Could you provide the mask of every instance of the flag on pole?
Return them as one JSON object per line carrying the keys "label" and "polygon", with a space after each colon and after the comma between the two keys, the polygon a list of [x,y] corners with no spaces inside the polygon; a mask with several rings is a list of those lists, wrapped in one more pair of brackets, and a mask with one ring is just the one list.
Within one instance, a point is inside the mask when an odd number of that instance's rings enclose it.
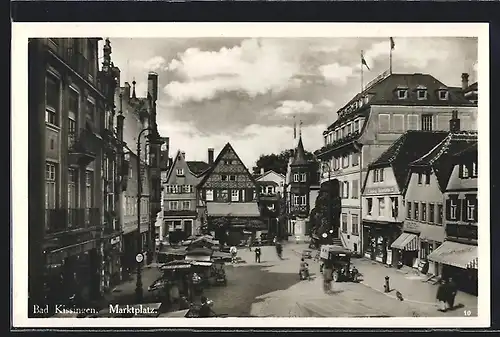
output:
{"label": "flag on pole", "polygon": [[395,48],[395,43],[393,38],[391,36],[390,38],[390,46],[391,50],[394,50]]}
{"label": "flag on pole", "polygon": [[362,52],[361,54],[361,61],[362,65],[366,66],[367,69],[370,70],[369,66],[368,66],[363,54]]}
{"label": "flag on pole", "polygon": [[296,123],[295,116],[293,116],[294,121],[293,126],[293,136],[295,140],[296,138]]}
{"label": "flag on pole", "polygon": [[299,125],[299,137],[301,137],[302,133],[301,134],[302,130],[302,124],[303,124],[302,120],[300,120]]}

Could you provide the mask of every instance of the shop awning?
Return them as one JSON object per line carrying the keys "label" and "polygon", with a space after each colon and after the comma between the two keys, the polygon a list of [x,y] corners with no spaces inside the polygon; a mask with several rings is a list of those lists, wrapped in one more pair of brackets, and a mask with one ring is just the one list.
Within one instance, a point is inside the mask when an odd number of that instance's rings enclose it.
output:
{"label": "shop awning", "polygon": [[441,245],[434,251],[428,256],[428,260],[464,269],[477,269],[478,255],[477,250],[477,246],[469,245],[450,241],[446,241]]}
{"label": "shop awning", "polygon": [[418,251],[418,239],[417,235],[409,233],[403,233],[392,243],[391,248],[393,248],[408,251]]}

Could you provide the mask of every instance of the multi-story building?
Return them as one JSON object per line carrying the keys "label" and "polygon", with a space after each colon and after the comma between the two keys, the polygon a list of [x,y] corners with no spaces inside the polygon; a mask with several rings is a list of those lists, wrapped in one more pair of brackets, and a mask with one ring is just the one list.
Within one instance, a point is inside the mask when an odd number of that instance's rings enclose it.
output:
{"label": "multi-story building", "polygon": [[449,163],[445,169],[450,178],[444,184],[444,208],[445,242],[427,256],[429,261],[442,265],[442,277],[453,277],[460,287],[469,292],[477,294],[478,280],[477,276],[478,262],[478,253],[477,249],[478,239],[478,201],[477,197],[478,185],[477,134],[456,134],[450,138],[448,142],[444,143],[430,157],[422,159],[430,161],[437,157],[438,151],[450,151]]}
{"label": "multi-story building", "polygon": [[34,303],[65,303],[72,294],[82,303],[98,298],[109,285],[113,270],[109,268],[116,256],[111,246],[120,232],[114,217],[116,192],[115,184],[120,178],[116,170],[120,148],[120,142],[112,131],[112,126],[109,122],[114,116],[113,94],[116,81],[110,61],[111,49],[107,40],[104,52],[103,70],[99,72],[97,52],[99,38],[44,38],[29,40],[29,178],[30,183],[29,206],[29,302]]}
{"label": "multi-story building", "polygon": [[[455,111],[454,116],[450,121],[450,133],[435,147],[422,157],[410,164],[410,172],[407,190],[405,195],[406,217],[403,228],[408,237],[405,241],[412,242],[417,245],[417,249],[405,263],[418,268],[422,273],[441,276],[443,271],[443,262],[438,258],[429,259],[430,255],[440,256],[433,251],[444,251],[450,244],[446,245],[440,249],[446,237],[445,226],[445,219],[444,196],[450,181],[458,154],[477,142],[477,133],[469,131],[460,131],[460,122]],[[459,252],[449,252],[449,258],[453,261],[454,255],[459,256]]]}
{"label": "multi-story building", "polygon": [[263,220],[267,225],[267,235],[270,237],[274,237],[278,235],[278,226],[279,208],[281,204],[280,200],[284,197],[283,192],[284,192],[285,176],[272,170],[265,172],[261,168],[261,174],[256,179],[259,189],[259,204],[260,210]]}
{"label": "multi-story building", "polygon": [[475,104],[479,103],[478,102],[478,83],[477,81],[469,85],[469,74],[463,72],[462,77],[462,91],[465,98],[471,102]]}
{"label": "multi-story building", "polygon": [[[166,193],[164,186],[166,182],[168,171],[173,161],[169,154],[169,137],[162,137],[163,143],[161,147],[161,160],[160,164],[161,176],[162,187],[161,198],[161,209],[163,210],[165,205],[164,201]],[[158,214],[155,225],[156,231],[156,244],[158,245],[166,239],[168,234],[163,232],[164,223],[163,218],[163,211]]]}
{"label": "multi-story building", "polygon": [[[378,158],[369,165],[362,191],[362,198],[363,206],[362,210],[363,249],[365,256],[372,259],[385,264],[397,266],[399,250],[417,250],[416,245],[412,246],[404,245],[404,240],[394,241],[401,235],[403,222],[405,217],[403,196],[405,192],[410,163],[418,159],[432,149],[448,135],[446,131],[425,131],[411,130],[406,132]],[[352,227],[350,233],[359,233],[359,219],[353,218],[351,222]],[[343,233],[347,233],[348,229],[344,221],[341,229]],[[343,219],[346,214],[342,214]]]}
{"label": "multi-story building", "polygon": [[[197,207],[197,186],[200,182],[204,174],[210,166],[208,163],[201,161],[187,161],[185,152],[178,150],[173,160],[172,165],[167,175],[163,186],[164,196],[163,218],[164,222],[162,232],[164,236],[168,236],[170,242],[177,242],[195,234],[200,234],[201,225],[199,221]],[[213,150],[209,148],[209,158],[211,153],[213,157]]]}
{"label": "multi-story building", "polygon": [[257,183],[237,154],[229,142],[221,151],[198,185],[198,194],[200,205],[200,211],[204,229],[214,234],[221,244],[228,243],[238,244],[245,236],[245,232],[255,235],[257,231],[265,229],[265,225],[261,219],[258,204]]}
{"label": "multi-story building", "polygon": [[[324,146],[315,153],[324,164],[322,168],[331,167],[333,172],[322,170],[322,182],[331,179],[339,179],[342,198],[342,212],[347,216],[345,221],[348,228],[352,228],[352,215],[361,217],[362,201],[360,197],[361,182],[365,179],[369,163],[380,156],[397,139],[407,130],[447,130],[452,109],[458,111],[465,130],[476,130],[477,106],[430,75],[426,74],[391,74],[387,72],[376,78],[337,112],[338,119],[324,131]],[[340,234],[343,244],[352,251],[355,245],[361,248],[362,236],[348,231]]]}

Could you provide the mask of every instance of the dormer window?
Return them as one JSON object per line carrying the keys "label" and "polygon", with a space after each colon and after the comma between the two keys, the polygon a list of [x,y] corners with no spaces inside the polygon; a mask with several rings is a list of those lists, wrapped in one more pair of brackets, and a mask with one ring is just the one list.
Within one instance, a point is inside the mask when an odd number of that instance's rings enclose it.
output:
{"label": "dormer window", "polygon": [[398,89],[397,91],[398,99],[406,99],[408,95],[408,93],[407,89]]}
{"label": "dormer window", "polygon": [[447,90],[439,90],[438,95],[439,95],[439,99],[442,100],[448,100],[448,96],[449,94]]}
{"label": "dormer window", "polygon": [[179,176],[183,176],[184,174],[184,170],[181,168],[180,168],[176,170],[176,175]]}
{"label": "dormer window", "polygon": [[417,90],[417,96],[418,100],[426,100],[427,98],[427,89],[424,87],[418,87]]}

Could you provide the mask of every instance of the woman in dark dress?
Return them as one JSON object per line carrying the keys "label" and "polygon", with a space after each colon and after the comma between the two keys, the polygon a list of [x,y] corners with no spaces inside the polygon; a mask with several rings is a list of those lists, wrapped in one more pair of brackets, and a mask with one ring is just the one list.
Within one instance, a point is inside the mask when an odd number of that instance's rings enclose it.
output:
{"label": "woman in dark dress", "polygon": [[447,308],[446,309],[446,304],[448,300],[449,296],[447,281],[445,280],[441,280],[440,284],[438,287],[436,298],[438,302],[438,310],[442,312],[445,312]]}

